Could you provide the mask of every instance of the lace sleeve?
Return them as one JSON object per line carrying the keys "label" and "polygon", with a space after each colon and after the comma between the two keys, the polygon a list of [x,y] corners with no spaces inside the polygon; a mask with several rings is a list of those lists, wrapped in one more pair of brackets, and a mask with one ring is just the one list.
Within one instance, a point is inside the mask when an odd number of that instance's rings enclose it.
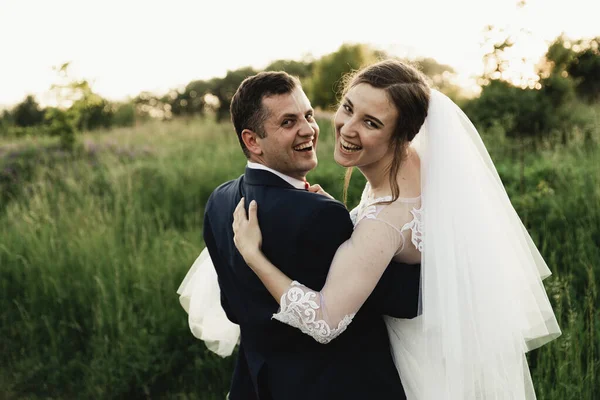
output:
{"label": "lace sleeve", "polygon": [[351,238],[342,244],[336,252],[323,289],[319,293],[297,282],[293,282],[280,298],[280,311],[273,318],[297,328],[321,343],[328,343],[342,333],[351,322],[353,317],[371,293],[397,250],[401,239],[399,229],[383,220],[377,219],[364,219],[356,227]]}
{"label": "lace sleeve", "polygon": [[313,337],[317,342],[325,344],[331,341],[344,331],[351,322],[355,314],[346,315],[339,323],[337,327],[331,328],[327,322],[326,318],[323,314],[325,310],[322,293],[313,291],[296,281],[293,281],[290,287],[281,298],[280,305],[280,310],[273,318],[287,324],[295,327],[299,329],[304,333]]}

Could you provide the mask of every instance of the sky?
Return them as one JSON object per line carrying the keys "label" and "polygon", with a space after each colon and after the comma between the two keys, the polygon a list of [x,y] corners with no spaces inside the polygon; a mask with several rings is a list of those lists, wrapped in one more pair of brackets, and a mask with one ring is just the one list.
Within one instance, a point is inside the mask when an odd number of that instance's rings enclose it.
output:
{"label": "sky", "polygon": [[226,71],[249,65],[260,70],[276,59],[300,59],[311,56],[316,58],[336,50],[344,43],[365,43],[400,57],[431,57],[456,69],[459,83],[468,85],[473,76],[481,73],[485,26],[492,25],[516,34],[515,60],[526,59],[529,64],[514,63],[514,74],[532,74],[532,64],[544,54],[547,44],[563,32],[572,39],[600,36],[600,0],[527,0],[524,7],[517,7],[517,0],[308,0],[296,1],[274,0],[33,0],[0,0],[0,108],[16,104],[29,94],[34,94],[42,104],[52,101],[47,89],[58,79],[53,67],[69,61],[72,77],[90,80],[94,91],[111,100],[123,100],[145,91],[163,93],[170,89],[184,86],[192,80],[224,76]]}

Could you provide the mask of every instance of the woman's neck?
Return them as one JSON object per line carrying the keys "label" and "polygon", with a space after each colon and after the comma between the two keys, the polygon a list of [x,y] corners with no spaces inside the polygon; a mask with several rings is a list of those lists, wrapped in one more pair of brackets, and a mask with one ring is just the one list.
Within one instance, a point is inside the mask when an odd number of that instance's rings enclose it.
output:
{"label": "woman's neck", "polygon": [[[371,192],[377,197],[389,195],[392,193],[390,182],[391,167],[393,159],[393,154],[389,157],[384,157],[377,162],[366,166],[358,167],[369,183],[371,188]],[[411,153],[407,147],[400,167],[396,174],[400,175],[403,171],[403,167],[405,167],[407,160]]]}
{"label": "woman's neck", "polygon": [[371,165],[363,167],[358,168],[365,177],[369,183],[372,192],[382,195],[386,194],[391,193],[389,178],[391,164],[379,166],[377,165]]}

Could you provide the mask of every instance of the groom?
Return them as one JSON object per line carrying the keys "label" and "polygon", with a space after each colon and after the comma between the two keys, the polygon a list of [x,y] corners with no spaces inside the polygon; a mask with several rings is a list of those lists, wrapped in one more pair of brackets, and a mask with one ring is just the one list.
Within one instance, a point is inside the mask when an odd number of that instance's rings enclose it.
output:
{"label": "groom", "polygon": [[248,205],[252,199],[259,203],[259,218],[263,235],[262,249],[265,255],[287,275],[318,291],[324,284],[330,264],[338,247],[352,235],[353,226],[344,204],[307,190],[306,174],[317,166],[316,148],[319,136],[319,127],[315,121],[313,109],[298,80],[284,72],[262,72],[243,81],[234,96],[231,105],[231,117],[242,149],[249,162],[243,176],[220,185],[211,195],[206,206],[204,220],[204,238],[219,279],[222,305],[229,319],[240,326],[241,341],[230,393],[230,400],[359,399],[404,399],[405,395],[390,352],[389,341],[382,315],[409,318],[416,316],[420,270],[416,267],[393,265],[387,269],[375,290],[344,333],[327,345],[320,344],[297,329],[271,319],[278,309],[278,305],[235,248],[232,228],[233,212],[242,196]]}

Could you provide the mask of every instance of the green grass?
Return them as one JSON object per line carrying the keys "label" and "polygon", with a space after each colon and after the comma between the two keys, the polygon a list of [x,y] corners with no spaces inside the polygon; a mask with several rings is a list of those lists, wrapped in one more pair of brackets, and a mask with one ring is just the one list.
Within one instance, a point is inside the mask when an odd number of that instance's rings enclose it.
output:
{"label": "green grass", "polygon": [[[243,173],[245,160],[230,126],[193,118],[83,135],[74,155],[61,152],[51,139],[22,139],[17,142],[0,142],[0,378],[0,394],[6,399],[138,398],[223,399],[228,389],[234,358],[220,359],[190,334],[185,313],[178,303],[176,289],[203,246],[201,234],[203,206],[214,187]],[[545,281],[564,336],[529,355],[538,399],[593,399],[600,396],[598,373],[600,366],[600,333],[597,292],[600,269],[600,134],[596,131],[593,146],[577,140],[566,146],[526,153],[523,177],[518,156],[513,156],[512,144],[489,135],[490,150],[514,204],[555,275]],[[330,123],[321,121],[322,132],[319,151],[319,167],[307,177],[341,199],[344,170],[333,162]],[[365,179],[355,172],[349,193],[349,206],[356,204]]]}

